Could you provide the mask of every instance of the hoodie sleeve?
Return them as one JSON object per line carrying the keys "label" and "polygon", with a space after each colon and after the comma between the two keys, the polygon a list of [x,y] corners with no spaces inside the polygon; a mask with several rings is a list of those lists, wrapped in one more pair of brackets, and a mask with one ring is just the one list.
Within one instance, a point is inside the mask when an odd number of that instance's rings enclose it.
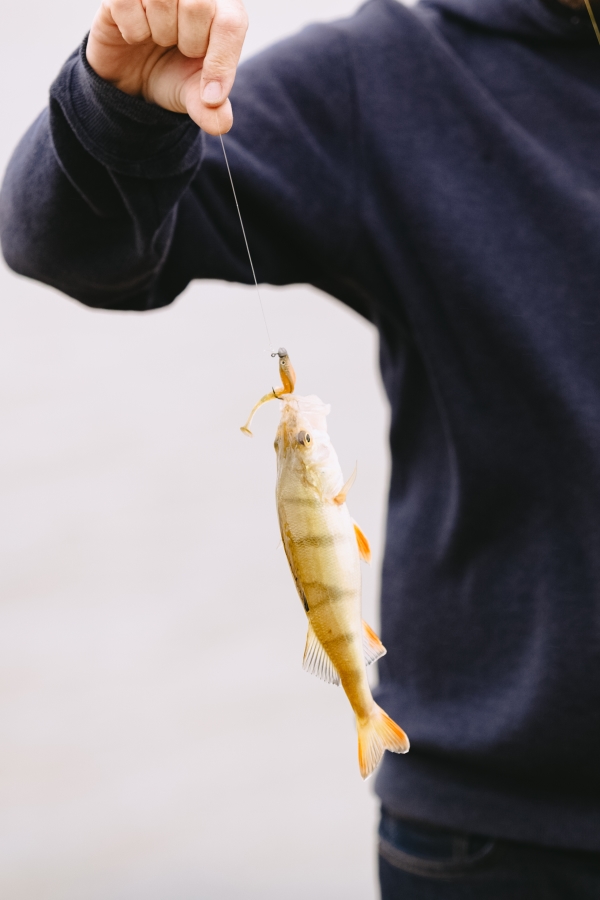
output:
{"label": "hoodie sleeve", "polygon": [[[125,94],[98,77],[86,61],[85,44],[69,58],[51,89],[50,104],[20,142],[8,167],[0,197],[0,237],[6,262],[17,272],[53,286],[88,305],[107,309],[144,310],[169,304],[193,278],[208,278],[250,283],[251,273],[219,139],[202,133],[187,116],[172,113]],[[344,36],[335,26],[319,24],[272,48],[240,67],[232,99],[236,123],[224,140],[259,281],[279,284],[310,282],[336,293],[335,280],[341,281],[356,229],[353,94]]]}

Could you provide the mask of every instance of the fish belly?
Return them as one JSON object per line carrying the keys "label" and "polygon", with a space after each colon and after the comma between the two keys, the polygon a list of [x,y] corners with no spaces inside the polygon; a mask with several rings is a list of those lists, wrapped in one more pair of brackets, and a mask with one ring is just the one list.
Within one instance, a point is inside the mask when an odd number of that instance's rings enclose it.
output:
{"label": "fish belly", "polygon": [[367,678],[362,641],[361,592],[360,560],[353,524],[346,505],[321,500],[311,490],[296,491],[292,494],[281,493],[278,498],[278,509],[282,536],[290,566],[308,618],[314,632],[339,674],[342,685],[355,712],[360,716],[369,715],[373,702]]}

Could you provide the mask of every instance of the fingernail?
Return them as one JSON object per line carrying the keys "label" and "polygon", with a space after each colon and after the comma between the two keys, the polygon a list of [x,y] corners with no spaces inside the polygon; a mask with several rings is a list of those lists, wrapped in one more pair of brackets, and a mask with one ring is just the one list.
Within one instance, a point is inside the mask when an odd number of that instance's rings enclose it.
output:
{"label": "fingernail", "polygon": [[205,103],[212,104],[216,104],[220,102],[222,95],[222,88],[220,83],[216,81],[210,81],[205,86],[202,94],[202,98]]}

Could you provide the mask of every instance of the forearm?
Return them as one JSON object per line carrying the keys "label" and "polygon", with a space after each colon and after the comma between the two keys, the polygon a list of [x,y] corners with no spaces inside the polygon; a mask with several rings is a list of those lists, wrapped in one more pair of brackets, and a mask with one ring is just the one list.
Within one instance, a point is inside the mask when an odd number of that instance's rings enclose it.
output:
{"label": "forearm", "polygon": [[[35,124],[16,151],[6,176],[0,206],[2,247],[8,262],[16,271],[55,286],[88,305],[119,309],[146,309],[169,304],[192,279],[219,279],[250,283],[252,276],[219,139],[201,133],[187,116],[170,112],[119,91],[90,71],[83,60],[71,59],[53,86],[50,110]],[[358,229],[352,88],[343,36],[332,26],[316,26],[258,56],[243,67],[233,93],[237,124],[225,140],[258,279],[275,284],[310,282],[356,306],[347,296],[348,266]]]}
{"label": "forearm", "polygon": [[174,298],[159,274],[171,244],[179,200],[196,171],[200,158],[200,137],[198,128],[187,116],[175,114],[122,94],[92,73],[79,55],[69,59],[52,88],[50,108],[33,125],[18,146],[9,165],[0,197],[0,235],[5,259],[15,271],[54,286],[88,305],[124,309],[142,309],[167,303]]}

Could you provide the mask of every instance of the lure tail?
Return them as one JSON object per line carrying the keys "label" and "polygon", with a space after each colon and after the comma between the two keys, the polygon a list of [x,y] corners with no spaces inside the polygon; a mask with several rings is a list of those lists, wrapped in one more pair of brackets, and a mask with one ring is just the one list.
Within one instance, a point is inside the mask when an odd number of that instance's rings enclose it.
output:
{"label": "lure tail", "polygon": [[407,753],[410,747],[409,739],[405,733],[379,706],[375,705],[373,711],[367,719],[363,720],[357,719],[359,767],[363,779],[369,778],[379,763],[386,749],[396,753]]}
{"label": "lure tail", "polygon": [[282,347],[276,352],[271,354],[272,357],[279,356],[279,372],[282,383],[281,387],[273,389],[256,403],[252,410],[246,423],[240,430],[247,435],[253,437],[249,427],[256,412],[262,405],[271,400],[281,398],[283,395],[292,394],[294,390],[296,381],[296,375],[286,350]]}

